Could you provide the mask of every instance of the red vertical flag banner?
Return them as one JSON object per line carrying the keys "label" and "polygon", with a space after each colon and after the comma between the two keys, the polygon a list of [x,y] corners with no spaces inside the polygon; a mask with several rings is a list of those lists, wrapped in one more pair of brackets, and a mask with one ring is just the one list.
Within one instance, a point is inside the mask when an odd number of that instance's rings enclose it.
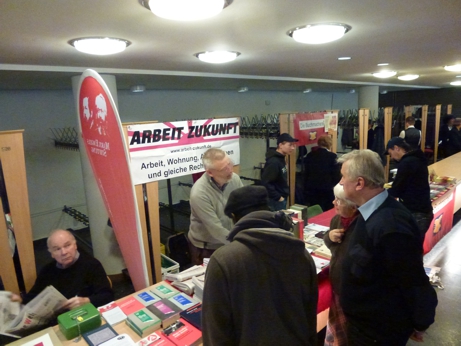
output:
{"label": "red vertical flag banner", "polygon": [[135,290],[140,290],[148,286],[148,278],[142,241],[140,224],[134,189],[130,173],[128,153],[117,108],[107,86],[102,78],[94,70],[86,70],[82,75],[78,89],[78,110],[80,131],[91,166],[110,218],[114,231]]}

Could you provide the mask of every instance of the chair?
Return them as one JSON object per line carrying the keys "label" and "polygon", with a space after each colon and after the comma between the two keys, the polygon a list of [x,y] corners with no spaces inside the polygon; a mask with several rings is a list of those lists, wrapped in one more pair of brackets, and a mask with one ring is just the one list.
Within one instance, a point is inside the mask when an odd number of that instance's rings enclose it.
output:
{"label": "chair", "polygon": [[312,218],[313,217],[322,213],[323,213],[323,211],[320,205],[316,204],[316,205],[311,206],[307,208],[308,219]]}

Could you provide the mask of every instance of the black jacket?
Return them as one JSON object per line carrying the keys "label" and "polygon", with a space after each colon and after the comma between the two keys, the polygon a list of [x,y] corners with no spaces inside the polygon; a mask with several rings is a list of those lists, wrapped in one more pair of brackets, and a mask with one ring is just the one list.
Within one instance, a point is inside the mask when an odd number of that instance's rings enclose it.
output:
{"label": "black jacket", "polygon": [[287,181],[287,168],[285,158],[285,156],[275,150],[269,150],[266,154],[266,162],[264,168],[262,172],[261,179],[262,184],[266,187],[270,199],[275,200],[279,200],[281,196],[286,199],[289,194],[289,187]]}
{"label": "black jacket", "polygon": [[342,263],[340,303],[348,321],[374,338],[387,340],[397,333],[406,333],[410,335],[414,328],[418,330],[426,330],[434,321],[437,298],[435,290],[431,285],[423,267],[422,247],[416,222],[408,210],[400,203],[389,196],[369,217],[366,221],[359,215],[348,247],[348,251]]}
{"label": "black jacket", "polygon": [[207,268],[203,299],[202,325],[204,346],[245,345],[295,345],[312,346],[316,345],[316,311],[318,295],[317,277],[314,262],[306,250],[303,241],[295,238],[292,233],[284,230],[284,222],[277,213],[266,211],[257,211],[249,214],[238,221],[229,235],[231,243],[216,250],[211,257]]}
{"label": "black jacket", "polygon": [[389,194],[394,197],[399,198],[400,202],[412,212],[428,213],[432,213],[432,206],[430,197],[429,174],[427,166],[427,160],[423,152],[419,149],[406,153],[401,159],[397,166],[398,170],[395,178],[390,189],[388,189]]}
{"label": "black jacket", "polygon": [[305,190],[333,190],[334,186],[341,180],[340,167],[336,160],[337,160],[337,156],[335,153],[331,152],[324,148],[318,147],[313,147],[310,153],[305,156],[304,163],[304,186]]}

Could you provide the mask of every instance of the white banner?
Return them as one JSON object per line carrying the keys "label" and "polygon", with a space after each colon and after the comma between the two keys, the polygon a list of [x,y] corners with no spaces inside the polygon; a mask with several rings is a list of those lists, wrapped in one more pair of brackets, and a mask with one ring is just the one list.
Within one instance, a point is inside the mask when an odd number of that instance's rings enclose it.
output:
{"label": "white banner", "polygon": [[239,140],[239,127],[238,118],[228,118],[224,119],[211,119],[131,125],[127,126],[131,166],[132,178],[135,185],[196,173],[204,170],[201,158],[204,152],[211,147],[218,148],[225,150],[235,164],[239,164],[240,157]]}

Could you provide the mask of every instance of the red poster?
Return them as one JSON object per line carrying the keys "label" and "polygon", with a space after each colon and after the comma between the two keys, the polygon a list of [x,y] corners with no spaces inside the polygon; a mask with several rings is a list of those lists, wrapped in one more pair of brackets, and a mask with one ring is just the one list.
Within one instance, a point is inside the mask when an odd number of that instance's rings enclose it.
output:
{"label": "red poster", "polygon": [[319,137],[322,135],[327,133],[325,130],[324,116],[327,112],[318,112],[316,113],[304,113],[296,114],[294,118],[294,137],[299,139],[298,146],[305,145],[316,144]]}
{"label": "red poster", "polygon": [[426,233],[423,247],[424,249],[424,254],[428,253],[452,228],[453,222],[454,196],[456,191],[454,187],[452,194],[449,191],[450,195],[444,201],[439,204],[435,206],[433,210],[434,216],[433,220],[427,232]]}
{"label": "red poster", "polygon": [[148,286],[148,279],[143,248],[135,195],[130,173],[127,150],[118,113],[110,92],[103,79],[94,70],[86,70],[82,75],[79,86],[78,107],[80,130],[88,157],[111,221],[114,231],[135,290],[140,290]]}

